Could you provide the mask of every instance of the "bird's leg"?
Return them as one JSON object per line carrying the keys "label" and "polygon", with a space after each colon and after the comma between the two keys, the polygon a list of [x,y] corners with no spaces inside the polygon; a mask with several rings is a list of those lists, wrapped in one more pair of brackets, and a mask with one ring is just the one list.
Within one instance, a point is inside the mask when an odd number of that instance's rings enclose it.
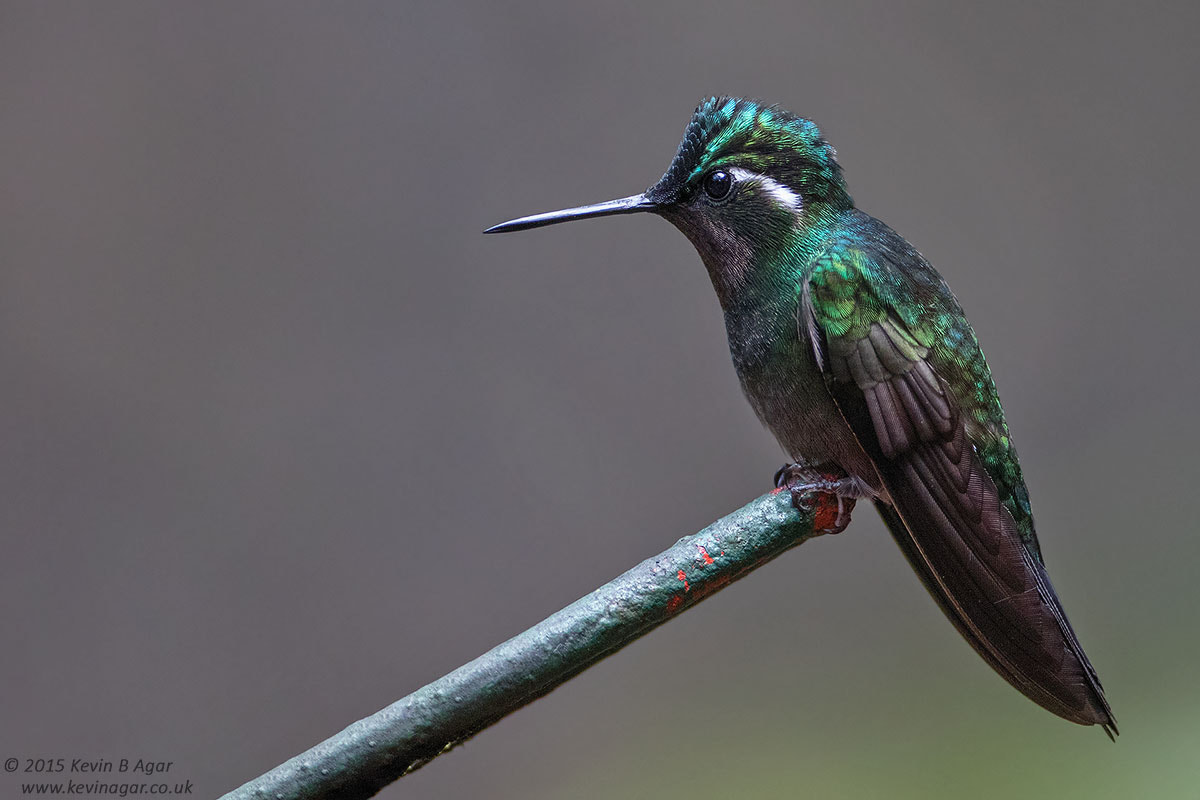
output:
{"label": "bird's leg", "polygon": [[[815,513],[814,526],[823,533],[838,534],[849,525],[853,508],[857,499],[868,494],[857,479],[848,475],[834,464],[813,465],[802,462],[796,462],[782,466],[774,475],[776,489],[787,489],[791,494],[793,504],[798,510]],[[831,495],[835,502],[826,502]]]}

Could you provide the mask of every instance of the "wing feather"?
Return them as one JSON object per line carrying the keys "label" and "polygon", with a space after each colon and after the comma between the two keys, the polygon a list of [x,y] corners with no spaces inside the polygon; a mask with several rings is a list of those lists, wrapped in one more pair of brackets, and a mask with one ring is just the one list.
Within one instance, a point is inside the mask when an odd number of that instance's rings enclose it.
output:
{"label": "wing feather", "polygon": [[[819,349],[827,355],[826,378],[832,396],[866,452],[873,458],[892,504],[879,506],[892,534],[938,604],[985,660],[1020,691],[1056,714],[1083,724],[1100,723],[1111,736],[1116,728],[1101,687],[1050,584],[1037,551],[1031,517],[1014,515],[1016,498],[1026,497],[984,360],[953,296],[924,260],[909,249],[903,270],[895,263],[897,248],[873,253],[834,247],[818,262],[803,295],[822,338]],[[1019,491],[1010,490],[1011,476],[1001,480],[989,470],[998,459],[981,456],[981,445],[1012,459]],[[933,324],[902,314],[897,301],[903,291],[920,302]]]}

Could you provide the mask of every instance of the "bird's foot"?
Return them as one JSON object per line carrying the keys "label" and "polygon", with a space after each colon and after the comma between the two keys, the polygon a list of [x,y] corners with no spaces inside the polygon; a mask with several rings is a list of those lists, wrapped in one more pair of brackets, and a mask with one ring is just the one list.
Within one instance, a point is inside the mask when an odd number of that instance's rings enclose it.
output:
{"label": "bird's foot", "polygon": [[845,530],[851,519],[851,514],[857,499],[865,494],[859,481],[831,464],[814,466],[800,463],[783,465],[775,474],[774,482],[777,489],[787,489],[791,494],[793,506],[798,510],[814,514],[814,528],[821,533],[838,534]]}

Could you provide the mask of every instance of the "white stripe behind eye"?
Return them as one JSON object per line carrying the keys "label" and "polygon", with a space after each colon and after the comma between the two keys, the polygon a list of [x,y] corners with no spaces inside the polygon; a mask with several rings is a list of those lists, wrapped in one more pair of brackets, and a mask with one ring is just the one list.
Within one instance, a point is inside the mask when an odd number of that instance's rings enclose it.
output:
{"label": "white stripe behind eye", "polygon": [[794,210],[800,209],[803,204],[801,197],[789,187],[769,177],[741,168],[734,167],[729,170],[736,180],[756,183],[762,187],[768,195],[782,205]]}

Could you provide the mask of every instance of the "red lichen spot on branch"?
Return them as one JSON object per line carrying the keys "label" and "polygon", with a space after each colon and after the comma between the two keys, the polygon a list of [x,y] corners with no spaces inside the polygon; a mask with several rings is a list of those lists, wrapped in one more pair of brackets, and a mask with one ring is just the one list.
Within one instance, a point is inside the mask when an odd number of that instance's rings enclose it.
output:
{"label": "red lichen spot on branch", "polygon": [[817,530],[832,530],[836,525],[838,514],[838,501],[836,496],[828,493],[819,493],[814,514],[813,528]]}
{"label": "red lichen spot on branch", "polygon": [[698,545],[699,551],[706,565],[710,565],[714,563],[714,559],[709,555],[706,549],[703,545]]}
{"label": "red lichen spot on branch", "polygon": [[673,614],[678,611],[683,602],[683,596],[676,594],[669,599],[666,605],[666,612],[669,614]]}
{"label": "red lichen spot on branch", "polygon": [[677,579],[684,583],[684,591],[686,592],[690,591],[690,586],[688,581],[686,575],[682,569],[677,571]]}

